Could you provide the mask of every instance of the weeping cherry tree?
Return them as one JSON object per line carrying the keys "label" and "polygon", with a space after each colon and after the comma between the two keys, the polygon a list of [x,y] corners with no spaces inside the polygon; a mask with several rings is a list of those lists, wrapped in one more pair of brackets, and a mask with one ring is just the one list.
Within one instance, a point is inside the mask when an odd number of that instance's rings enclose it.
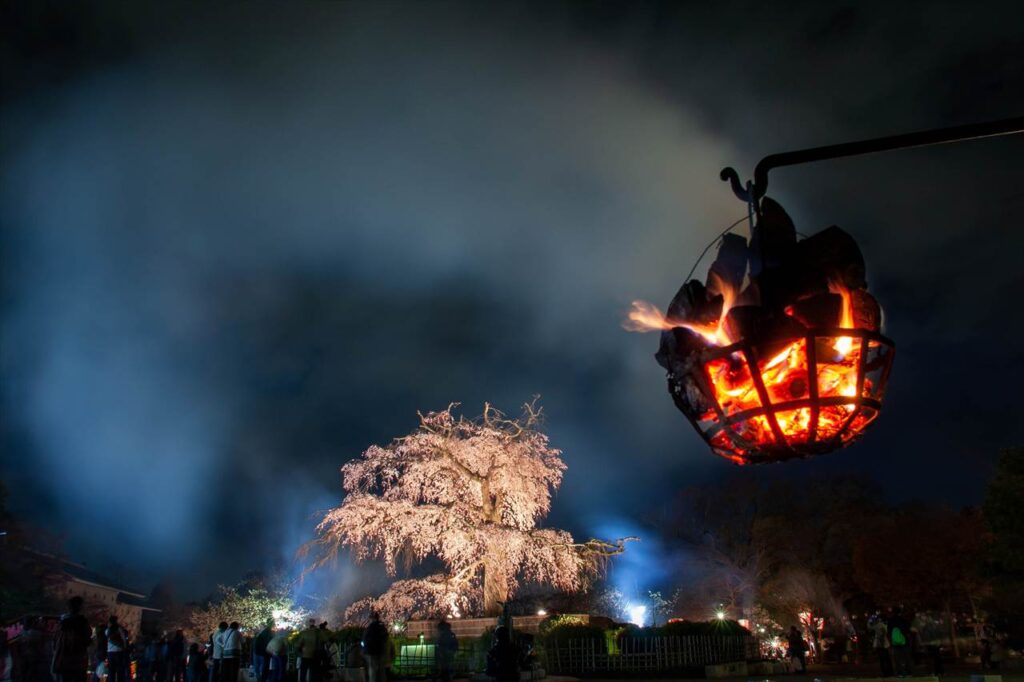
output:
{"label": "weeping cherry tree", "polygon": [[355,603],[345,615],[352,621],[372,609],[391,619],[451,616],[481,612],[491,616],[525,584],[544,585],[567,592],[585,591],[611,557],[623,551],[625,540],[576,542],[567,531],[538,527],[550,510],[552,496],[561,483],[566,466],[540,427],[541,411],[531,402],[518,418],[508,418],[487,404],[480,418],[472,420],[454,416],[452,408],[422,415],[418,429],[386,446],[371,446],[357,459],[341,467],[346,497],[341,505],[327,512],[317,528],[317,538],[304,548],[314,568],[335,559],[341,551],[350,551],[357,561],[381,560],[390,577],[424,563],[442,565],[444,570],[430,576],[396,580],[385,594]]}

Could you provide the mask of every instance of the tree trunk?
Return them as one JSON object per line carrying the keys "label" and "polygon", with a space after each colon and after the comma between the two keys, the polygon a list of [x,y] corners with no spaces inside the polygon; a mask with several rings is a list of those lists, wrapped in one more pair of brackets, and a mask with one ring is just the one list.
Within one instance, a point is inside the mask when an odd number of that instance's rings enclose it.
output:
{"label": "tree trunk", "polygon": [[484,566],[483,583],[484,612],[485,616],[499,616],[502,611],[502,604],[508,600],[509,587],[508,577],[496,561],[487,561]]}
{"label": "tree trunk", "polygon": [[955,624],[953,618],[950,602],[946,600],[945,607],[945,614],[947,622],[950,640],[955,659],[959,659],[960,655],[956,632]]}

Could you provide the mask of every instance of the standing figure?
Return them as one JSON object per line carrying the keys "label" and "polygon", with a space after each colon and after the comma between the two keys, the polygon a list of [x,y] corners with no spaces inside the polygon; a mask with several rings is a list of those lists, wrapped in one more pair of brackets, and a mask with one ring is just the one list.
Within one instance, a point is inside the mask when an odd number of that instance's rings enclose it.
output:
{"label": "standing figure", "polygon": [[238,682],[242,649],[240,626],[238,622],[232,622],[222,636],[222,663],[221,682]]}
{"label": "standing figure", "polygon": [[86,682],[88,665],[88,650],[92,637],[92,631],[86,617],[82,615],[83,599],[79,596],[75,596],[68,600],[68,613],[61,618],[54,654],[52,669],[61,682]]}
{"label": "standing figure", "polygon": [[212,654],[211,659],[212,663],[209,669],[210,682],[221,682],[222,678],[223,649],[224,641],[224,636],[228,628],[228,623],[223,621],[219,623],[217,631],[211,634],[210,643]]}
{"label": "standing figure", "polygon": [[252,651],[253,670],[256,677],[257,682],[266,682],[268,673],[268,665],[267,646],[273,637],[273,628],[274,622],[271,618],[259,632],[253,640]]}
{"label": "standing figure", "polygon": [[913,667],[912,654],[910,645],[911,629],[909,622],[904,618],[902,608],[896,607],[888,624],[888,634],[893,657],[894,671],[897,677],[907,677],[911,675]]}
{"label": "standing figure", "polygon": [[802,634],[796,625],[792,625],[787,636],[788,650],[788,654],[791,659],[794,659],[800,663],[800,672],[806,672],[806,657],[807,647]]}
{"label": "standing figure", "polygon": [[494,642],[487,655],[486,674],[494,678],[499,682],[518,682],[520,678],[520,662],[519,649],[512,640],[509,628],[503,625],[499,625],[494,632]]}
{"label": "standing figure", "polygon": [[107,655],[107,646],[106,627],[101,623],[95,627],[94,634],[95,651],[94,654],[94,670],[95,682],[102,682],[101,670],[105,672],[105,663]]}
{"label": "standing figure", "polygon": [[33,617],[27,617],[22,620],[22,631],[16,641],[17,645],[14,669],[15,679],[19,682],[49,682],[51,677],[47,667],[46,644],[44,636],[37,619]]}
{"label": "standing figure", "polygon": [[441,682],[452,682],[453,677],[455,657],[458,649],[458,641],[452,630],[451,624],[445,621],[440,621],[437,625],[437,638],[435,644],[435,659],[437,679]]}
{"label": "standing figure", "polygon": [[108,682],[128,682],[125,673],[128,665],[127,657],[128,645],[127,632],[120,626],[116,615],[110,615],[105,633],[107,643],[106,650],[106,657],[108,674],[107,678]]}
{"label": "standing figure", "polygon": [[880,668],[880,673],[883,678],[892,676],[893,672],[892,661],[887,625],[883,619],[877,614],[869,624],[872,640],[872,646],[878,660]]}
{"label": "standing figure", "polygon": [[167,664],[170,682],[184,682],[186,647],[184,635],[182,630],[178,629],[170,640],[168,646]]}
{"label": "standing figure", "polygon": [[319,678],[320,653],[322,636],[314,618],[310,618],[305,629],[301,631],[295,644],[298,653],[299,663],[299,682],[318,682]]}
{"label": "standing figure", "polygon": [[266,647],[266,653],[269,658],[269,682],[283,682],[288,661],[287,648],[287,634],[284,630],[273,635]]}
{"label": "standing figure", "polygon": [[386,671],[388,647],[388,633],[377,612],[372,612],[370,623],[364,632],[362,640],[363,653],[367,664],[368,682],[386,682]]}
{"label": "standing figure", "polygon": [[192,642],[189,647],[185,664],[186,678],[186,682],[206,682],[207,676],[207,672],[204,655],[199,649],[198,643]]}

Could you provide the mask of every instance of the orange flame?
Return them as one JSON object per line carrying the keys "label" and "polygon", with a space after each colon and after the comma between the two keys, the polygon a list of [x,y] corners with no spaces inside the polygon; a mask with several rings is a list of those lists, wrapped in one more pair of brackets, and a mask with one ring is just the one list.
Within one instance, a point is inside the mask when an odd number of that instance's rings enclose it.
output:
{"label": "orange flame", "polygon": [[672,318],[663,314],[657,306],[642,300],[635,300],[623,324],[624,329],[635,332],[662,331],[679,327],[687,329],[703,337],[710,345],[725,346],[734,342],[725,330],[724,320],[736,301],[738,291],[715,272],[710,272],[708,292],[719,292],[723,298],[722,309],[718,321],[707,323],[696,323]]}

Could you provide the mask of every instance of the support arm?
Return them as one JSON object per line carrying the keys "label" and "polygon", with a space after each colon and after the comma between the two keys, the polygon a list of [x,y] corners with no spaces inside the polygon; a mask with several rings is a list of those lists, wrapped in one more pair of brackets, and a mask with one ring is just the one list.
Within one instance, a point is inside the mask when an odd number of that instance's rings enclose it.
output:
{"label": "support arm", "polygon": [[831,159],[918,147],[937,145],[970,140],[1024,133],[1024,116],[1007,119],[910,133],[774,154],[764,157],[755,167],[753,183],[744,187],[736,170],[730,167],[724,168],[719,175],[723,181],[729,181],[736,196],[746,202],[756,202],[766,194],[769,171],[775,168]]}

